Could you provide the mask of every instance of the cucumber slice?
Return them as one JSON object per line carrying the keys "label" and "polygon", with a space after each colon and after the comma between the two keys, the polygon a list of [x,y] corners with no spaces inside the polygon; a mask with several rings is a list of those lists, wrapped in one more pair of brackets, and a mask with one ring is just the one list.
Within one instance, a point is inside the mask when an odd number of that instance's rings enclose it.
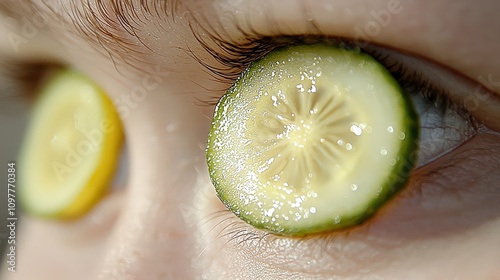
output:
{"label": "cucumber slice", "polygon": [[62,70],[51,78],[43,89],[37,101],[21,150],[19,161],[19,200],[27,211],[37,216],[67,219],[79,217],[87,212],[106,192],[115,170],[123,139],[121,123],[112,103],[100,88],[87,78],[73,71]]}
{"label": "cucumber slice", "polygon": [[303,235],[340,229],[358,224],[369,217],[404,185],[415,162],[418,133],[417,118],[411,102],[388,71],[372,57],[359,51],[324,45],[303,45],[282,48],[272,52],[250,65],[222,98],[216,107],[207,147],[207,162],[211,179],[222,202],[239,217],[255,227],[286,235]]}

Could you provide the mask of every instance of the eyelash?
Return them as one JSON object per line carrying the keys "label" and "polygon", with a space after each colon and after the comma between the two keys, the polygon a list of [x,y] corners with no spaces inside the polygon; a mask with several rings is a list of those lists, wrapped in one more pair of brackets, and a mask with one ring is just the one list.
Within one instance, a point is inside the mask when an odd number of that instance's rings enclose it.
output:
{"label": "eyelash", "polygon": [[[309,44],[320,43],[341,46],[354,49],[360,49],[373,57],[386,67],[390,73],[394,76],[401,86],[408,94],[415,95],[420,95],[429,106],[433,106],[438,109],[440,113],[444,115],[448,110],[452,110],[456,112],[463,118],[469,121],[476,130],[479,126],[477,120],[470,114],[463,104],[453,101],[446,92],[446,90],[432,83],[416,71],[411,71],[402,63],[398,62],[388,63],[388,55],[375,50],[370,50],[368,47],[360,48],[355,44],[344,38],[333,38],[322,36],[311,35],[297,36],[263,36],[257,33],[245,33],[241,31],[247,41],[243,42],[233,42],[221,39],[216,35],[208,32],[211,42],[215,42],[217,49],[210,46],[207,41],[199,36],[194,32],[196,38],[200,44],[220,65],[219,67],[211,65],[199,58],[192,51],[191,54],[201,65],[211,73],[216,80],[226,85],[225,90],[232,84],[251,63],[261,58],[273,50],[280,47],[292,45]],[[221,97],[218,90],[218,95],[209,95],[207,100],[202,100],[206,105],[215,106]]]}

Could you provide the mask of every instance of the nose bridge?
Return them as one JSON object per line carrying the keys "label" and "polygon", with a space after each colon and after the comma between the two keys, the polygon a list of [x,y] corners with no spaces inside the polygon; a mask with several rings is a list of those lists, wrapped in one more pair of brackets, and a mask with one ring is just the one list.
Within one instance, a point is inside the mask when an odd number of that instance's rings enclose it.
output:
{"label": "nose bridge", "polygon": [[195,92],[200,89],[188,80],[173,78],[169,76],[149,92],[147,97],[128,109],[127,114],[121,115],[125,130],[129,158],[128,179],[125,189],[126,196],[124,200],[121,212],[107,244],[104,260],[97,279],[192,279],[195,274],[195,266],[192,262],[194,247],[195,218],[187,218],[185,209],[192,209],[197,176],[199,172],[206,172],[205,155],[204,150],[210,122],[211,108],[197,106],[190,94],[180,94],[187,91]]}
{"label": "nose bridge", "polygon": [[104,262],[97,279],[194,279],[196,265],[192,263],[194,248],[195,217],[186,213],[186,209],[192,209],[197,175],[201,172],[206,172],[204,149],[207,130],[205,113],[201,113],[191,102],[169,98],[168,101],[155,102],[162,105],[162,114],[158,114],[160,108],[132,116],[126,124],[127,136],[130,162],[126,195],[120,216],[109,240]]}

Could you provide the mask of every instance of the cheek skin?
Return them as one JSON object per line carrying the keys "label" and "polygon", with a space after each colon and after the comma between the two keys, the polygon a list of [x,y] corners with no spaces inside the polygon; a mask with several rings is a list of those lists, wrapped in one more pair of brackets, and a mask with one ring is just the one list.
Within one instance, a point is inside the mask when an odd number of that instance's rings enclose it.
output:
{"label": "cheek skin", "polygon": [[500,189],[496,186],[500,176],[494,169],[500,164],[500,135],[480,134],[452,152],[433,162],[415,171],[408,187],[367,223],[347,231],[316,236],[304,239],[297,239],[267,235],[250,227],[226,211],[215,196],[207,179],[199,179],[200,197],[201,205],[199,235],[209,238],[200,239],[201,256],[207,274],[215,278],[226,276],[245,278],[257,275],[264,277],[286,273],[299,277],[356,276],[361,279],[379,277],[383,279],[444,279],[454,276],[470,279],[492,279],[500,273],[496,260],[500,259],[500,253],[490,249],[500,246],[500,241],[496,234],[500,228]]}
{"label": "cheek skin", "polygon": [[0,279],[78,279],[83,276],[87,280],[89,275],[97,273],[102,258],[105,254],[105,248],[122,207],[125,197],[124,193],[115,193],[103,199],[87,216],[79,220],[70,222],[45,221],[23,215],[19,220],[20,224],[17,237],[17,250],[16,254],[20,265],[15,273],[9,273],[4,266],[2,272],[6,275],[1,275]]}

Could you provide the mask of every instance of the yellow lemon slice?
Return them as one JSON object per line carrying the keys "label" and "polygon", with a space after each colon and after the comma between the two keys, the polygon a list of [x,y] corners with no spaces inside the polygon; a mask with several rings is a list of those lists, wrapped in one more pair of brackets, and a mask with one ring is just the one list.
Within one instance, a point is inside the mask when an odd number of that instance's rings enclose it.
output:
{"label": "yellow lemon slice", "polygon": [[67,219],[76,218],[84,214],[94,206],[107,191],[116,169],[123,140],[123,132],[119,117],[112,103],[98,86],[86,77],[72,70],[62,70],[49,80],[43,89],[34,109],[31,122],[26,133],[19,160],[19,195],[20,201],[28,212],[38,216]]}

